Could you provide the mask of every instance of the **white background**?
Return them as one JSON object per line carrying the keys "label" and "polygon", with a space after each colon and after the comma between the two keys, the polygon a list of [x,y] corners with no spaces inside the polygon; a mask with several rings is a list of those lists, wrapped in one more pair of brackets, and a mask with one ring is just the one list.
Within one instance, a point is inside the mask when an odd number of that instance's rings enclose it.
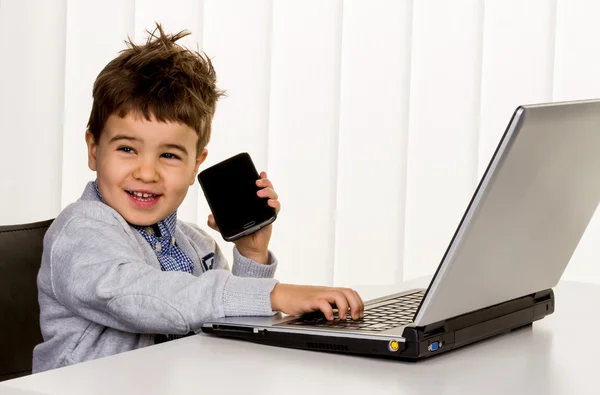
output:
{"label": "white background", "polygon": [[[181,43],[204,51],[213,59],[220,87],[229,93],[218,104],[206,167],[243,150],[251,154],[259,170],[267,170],[284,204],[270,245],[281,262],[277,278],[292,283],[390,285],[434,271],[513,110],[519,104],[599,97],[600,93],[600,2],[587,0],[177,0],[0,0],[0,224],[36,221],[55,217],[61,209],[79,197],[85,184],[95,176],[87,169],[84,133],[91,106],[91,88],[97,73],[121,50],[128,35],[140,43],[157,20],[171,33],[187,28],[193,34]],[[565,278],[600,283],[600,215],[595,215],[566,272]],[[208,209],[198,185],[193,186],[179,212],[179,218],[205,225]],[[211,231],[230,257],[232,248]]]}

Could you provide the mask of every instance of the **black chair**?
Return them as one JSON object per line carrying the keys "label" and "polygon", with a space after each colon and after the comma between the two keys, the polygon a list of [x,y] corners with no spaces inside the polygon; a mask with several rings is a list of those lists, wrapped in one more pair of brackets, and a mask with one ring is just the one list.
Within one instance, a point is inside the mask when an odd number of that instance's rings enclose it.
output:
{"label": "black chair", "polygon": [[25,224],[0,226],[0,381],[11,379],[31,374],[33,349],[42,339],[39,322],[39,310],[37,286],[37,276],[41,262],[43,238],[53,219],[40,222]]}

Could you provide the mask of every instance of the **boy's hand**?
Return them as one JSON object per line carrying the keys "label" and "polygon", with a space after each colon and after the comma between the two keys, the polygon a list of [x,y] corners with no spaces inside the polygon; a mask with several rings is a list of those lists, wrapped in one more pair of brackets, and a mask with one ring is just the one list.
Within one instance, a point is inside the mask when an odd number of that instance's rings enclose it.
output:
{"label": "boy's hand", "polygon": [[[272,223],[254,233],[234,241],[234,243],[241,255],[262,264],[268,264],[268,246],[272,233]],[[276,193],[271,182],[267,177],[266,172],[260,172],[260,179],[256,181],[256,185],[261,188],[257,193],[259,197],[268,199],[267,204],[279,213],[281,206]],[[208,218],[208,226],[217,231],[219,230],[211,213]]]}
{"label": "boy's hand", "polygon": [[277,284],[271,293],[270,297],[272,310],[281,312],[292,315],[299,315],[320,310],[328,320],[333,320],[333,308],[337,307],[340,319],[346,319],[346,313],[349,306],[352,319],[358,319],[364,316],[364,303],[357,292],[348,288],[339,288],[285,284]]}

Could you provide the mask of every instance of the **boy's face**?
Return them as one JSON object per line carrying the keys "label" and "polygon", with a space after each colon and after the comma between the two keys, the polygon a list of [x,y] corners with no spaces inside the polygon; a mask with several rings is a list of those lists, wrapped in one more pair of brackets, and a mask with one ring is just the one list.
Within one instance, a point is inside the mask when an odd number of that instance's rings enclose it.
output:
{"label": "boy's face", "polygon": [[194,130],[184,124],[159,122],[152,118],[151,122],[136,114],[130,114],[123,118],[115,115],[109,116],[98,142],[94,142],[93,136],[88,132],[85,137],[88,148],[88,163],[91,170],[97,172],[98,187],[105,202],[119,213],[130,224],[143,226],[152,225],[164,219],[175,211],[183,201],[187,193],[189,186],[193,185],[200,165],[205,159],[207,154],[206,149],[198,156],[196,147],[198,138]]}

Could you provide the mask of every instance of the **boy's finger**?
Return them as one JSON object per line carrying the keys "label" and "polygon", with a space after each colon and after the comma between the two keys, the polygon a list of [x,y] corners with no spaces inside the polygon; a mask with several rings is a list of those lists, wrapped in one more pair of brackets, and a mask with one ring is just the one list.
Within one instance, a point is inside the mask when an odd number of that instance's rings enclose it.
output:
{"label": "boy's finger", "polygon": [[346,295],[342,291],[338,290],[334,290],[331,295],[332,299],[330,302],[335,302],[336,307],[337,306],[339,318],[342,319],[346,319],[347,314],[349,306],[348,301]]}
{"label": "boy's finger", "polygon": [[360,310],[359,317],[364,317],[364,306],[365,308],[364,302],[357,291],[353,290],[354,293],[358,299],[360,303]]}
{"label": "boy's finger", "polygon": [[327,320],[333,320],[333,309],[331,305],[328,301],[324,299],[320,299],[317,304],[317,308],[323,313]]}
{"label": "boy's finger", "polygon": [[218,227],[215,220],[214,221],[214,216],[211,214],[209,214],[207,224],[208,226],[217,231],[219,231]]}
{"label": "boy's finger", "polygon": [[269,179],[265,178],[263,178],[261,179],[256,181],[257,186],[262,187],[266,187],[273,188],[273,184],[272,183]]}
{"label": "boy's finger", "polygon": [[265,188],[258,191],[257,194],[261,197],[278,200],[278,194],[271,188]]}
{"label": "boy's finger", "polygon": [[351,289],[341,289],[341,290],[349,302],[350,308],[351,317],[354,319],[359,319],[362,309],[362,305],[361,301],[357,296],[355,292]]}
{"label": "boy's finger", "polygon": [[359,315],[364,311],[364,303],[362,299],[358,293],[354,290],[352,289],[348,289],[348,290],[350,293],[355,299],[357,303],[357,308]]}
{"label": "boy's finger", "polygon": [[268,205],[276,210],[276,213],[279,213],[281,209],[281,204],[278,200],[270,199],[268,201]]}

